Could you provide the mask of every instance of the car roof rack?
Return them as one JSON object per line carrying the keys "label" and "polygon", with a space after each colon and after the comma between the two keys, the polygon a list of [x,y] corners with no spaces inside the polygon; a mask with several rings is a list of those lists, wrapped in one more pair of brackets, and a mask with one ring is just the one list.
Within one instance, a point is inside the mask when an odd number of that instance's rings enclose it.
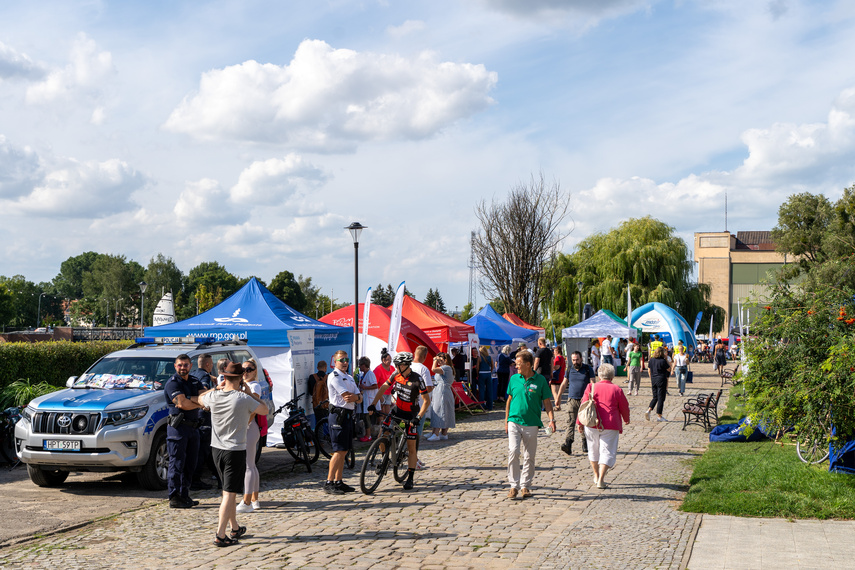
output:
{"label": "car roof rack", "polygon": [[244,339],[216,340],[215,337],[137,337],[133,345],[129,346],[128,349],[133,349],[152,346],[193,345],[198,349],[214,346],[246,346],[248,342]]}

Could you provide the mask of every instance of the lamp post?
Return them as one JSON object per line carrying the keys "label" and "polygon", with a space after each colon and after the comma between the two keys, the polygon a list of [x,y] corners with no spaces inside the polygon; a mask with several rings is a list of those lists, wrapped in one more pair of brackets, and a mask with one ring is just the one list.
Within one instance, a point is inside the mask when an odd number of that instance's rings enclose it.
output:
{"label": "lamp post", "polygon": [[581,282],[577,282],[577,287],[579,295],[579,322],[582,322],[582,295],[581,295],[583,288],[583,282],[579,281]]}
{"label": "lamp post", "polygon": [[141,293],[141,310],[140,321],[141,329],[140,334],[144,336],[144,295],[147,287],[147,283],[145,281],[141,281],[138,285],[139,285]]}
{"label": "lamp post", "polygon": [[38,304],[37,317],[36,328],[38,328],[40,323],[40,310],[41,300],[42,296],[47,295],[49,294],[43,292],[39,295]]}
{"label": "lamp post", "polygon": [[357,362],[358,354],[358,303],[359,299],[358,276],[358,251],[359,239],[361,231],[367,227],[362,225],[358,222],[354,222],[344,229],[348,229],[353,239],[354,249],[354,285],[355,289],[354,314],[354,349],[352,359],[354,370],[358,370]]}

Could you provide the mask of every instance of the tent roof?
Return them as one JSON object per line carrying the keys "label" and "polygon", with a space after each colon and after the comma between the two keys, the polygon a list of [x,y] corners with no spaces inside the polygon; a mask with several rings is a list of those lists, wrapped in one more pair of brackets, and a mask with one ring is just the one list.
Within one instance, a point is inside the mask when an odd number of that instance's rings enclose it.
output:
{"label": "tent roof", "polygon": [[220,340],[245,339],[251,346],[289,346],[287,330],[315,329],[315,346],[335,346],[353,342],[353,330],[320,322],[298,312],[281,301],[253,277],[246,285],[221,303],[203,313],[182,321],[160,326],[145,327],[144,334],[150,336],[178,337],[187,336],[212,336]]}
{"label": "tent roof", "polygon": [[539,335],[537,331],[514,325],[506,320],[488,304],[479,312],[465,322],[472,325],[479,337],[479,341],[482,345],[491,344],[503,345],[515,342],[522,342],[531,343],[536,342]]}
{"label": "tent roof", "polygon": [[[562,338],[586,338],[603,337],[609,335],[615,338],[627,338],[628,332],[628,327],[626,321],[618,317],[610,311],[606,310],[600,310],[589,318],[576,325],[566,328],[562,330]],[[638,337],[638,331],[633,328],[633,333]]]}
{"label": "tent roof", "polygon": [[[428,335],[408,319],[402,316],[400,334],[395,351],[405,351],[412,352],[418,345],[425,345],[428,349],[429,354],[434,355],[440,351]],[[391,317],[391,311],[381,306],[370,304],[368,334],[384,341],[384,345],[388,339]],[[321,322],[342,327],[347,327],[353,330],[354,314],[354,306],[350,305],[328,314],[321,318]],[[359,331],[362,332],[364,303],[360,303],[358,307],[359,321]]]}
{"label": "tent roof", "polygon": [[424,304],[405,294],[403,298],[402,315],[423,331],[432,340],[436,343],[463,342],[468,341],[468,334],[476,332],[474,327],[459,321]]}
{"label": "tent roof", "polygon": [[504,313],[502,316],[503,318],[511,323],[521,327],[533,330],[540,332],[545,333],[545,329],[537,326],[528,324],[515,314],[513,313]]}

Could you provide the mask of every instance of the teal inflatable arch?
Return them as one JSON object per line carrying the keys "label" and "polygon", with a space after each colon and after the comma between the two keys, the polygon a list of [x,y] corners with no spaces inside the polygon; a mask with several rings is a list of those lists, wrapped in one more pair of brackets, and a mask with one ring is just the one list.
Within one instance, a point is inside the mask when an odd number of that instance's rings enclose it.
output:
{"label": "teal inflatable arch", "polygon": [[685,346],[692,351],[697,349],[696,339],[691,328],[685,319],[672,308],[657,302],[652,302],[635,309],[630,316],[631,325],[644,333],[659,334],[664,338],[667,334],[671,339],[673,345],[679,340],[682,340]]}

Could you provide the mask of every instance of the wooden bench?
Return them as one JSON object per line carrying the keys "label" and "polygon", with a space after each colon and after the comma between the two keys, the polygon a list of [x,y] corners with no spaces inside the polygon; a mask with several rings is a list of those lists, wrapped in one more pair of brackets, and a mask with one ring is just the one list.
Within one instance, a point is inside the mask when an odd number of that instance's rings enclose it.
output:
{"label": "wooden bench", "polygon": [[721,388],[727,383],[733,384],[734,383],[733,379],[737,372],[740,365],[738,362],[732,371],[724,369],[720,372],[721,382]]}
{"label": "wooden bench", "polygon": [[717,407],[723,390],[720,389],[716,394],[699,394],[697,398],[691,398],[684,403],[682,412],[684,416],[684,420],[683,431],[690,423],[696,423],[703,426],[704,430],[708,432],[712,430],[713,419],[715,420],[715,424],[718,425],[718,420]]}

